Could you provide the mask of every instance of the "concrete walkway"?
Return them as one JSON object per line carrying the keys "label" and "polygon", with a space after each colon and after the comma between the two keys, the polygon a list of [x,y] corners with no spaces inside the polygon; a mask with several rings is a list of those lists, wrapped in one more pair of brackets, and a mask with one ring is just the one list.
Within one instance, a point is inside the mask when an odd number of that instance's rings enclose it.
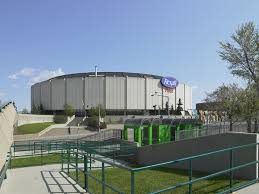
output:
{"label": "concrete walkway", "polygon": [[49,194],[47,193],[56,194],[56,193],[63,194],[86,194],[85,190],[78,185],[73,180],[63,173],[59,171],[61,165],[47,165],[45,166],[30,167],[24,168],[10,169],[7,174],[8,178],[4,181],[0,190],[0,194]]}
{"label": "concrete walkway", "polygon": [[243,189],[236,192],[234,193],[237,194],[259,194],[259,183],[255,184]]}

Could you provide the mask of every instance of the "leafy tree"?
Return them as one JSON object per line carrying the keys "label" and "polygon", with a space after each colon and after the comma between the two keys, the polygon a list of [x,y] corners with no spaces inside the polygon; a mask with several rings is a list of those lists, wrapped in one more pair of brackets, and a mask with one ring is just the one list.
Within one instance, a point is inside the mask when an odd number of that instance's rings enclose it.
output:
{"label": "leafy tree", "polygon": [[96,106],[98,107],[92,107],[89,111],[89,115],[90,117],[99,116],[99,108],[100,110],[100,115],[103,119],[106,115],[106,112],[104,108],[100,105]]}
{"label": "leafy tree", "polygon": [[[257,116],[257,112],[259,108],[259,101],[256,89],[254,88],[256,87],[249,87],[243,91],[240,96],[241,115],[246,121],[248,126],[248,132],[252,132],[251,123],[252,125],[252,119],[255,119]],[[257,125],[255,125],[255,130],[257,133]]]}
{"label": "leafy tree", "polygon": [[71,105],[65,104],[64,107],[64,112],[66,116],[70,116],[70,117],[74,115],[75,113],[75,111]]}
{"label": "leafy tree", "polygon": [[40,113],[38,114],[44,114],[45,111],[43,105],[41,103],[39,107],[39,111]]}
{"label": "leafy tree", "polygon": [[218,87],[216,90],[211,93],[207,94],[207,98],[204,100],[207,102],[211,102],[217,104],[218,109],[222,111],[225,111],[228,117],[230,125],[230,130],[231,132],[233,128],[233,124],[241,114],[240,97],[242,93],[242,89],[237,86],[236,84],[226,85],[222,84],[224,85]]}
{"label": "leafy tree", "polygon": [[29,113],[28,109],[24,108],[23,108],[21,112],[23,114],[29,114]]}
{"label": "leafy tree", "polygon": [[[106,123],[104,122],[100,122],[99,124],[99,110],[100,112],[100,117],[104,118],[106,116],[106,112],[104,108],[100,105],[99,105],[95,107],[93,107],[89,110],[89,114],[90,118],[88,120],[88,125],[92,127],[99,128],[101,129],[106,128]],[[100,123],[100,127],[99,125]]]}
{"label": "leafy tree", "polygon": [[[221,59],[229,63],[228,67],[233,75],[237,76],[247,81],[249,87],[255,87],[257,98],[259,98],[259,33],[254,23],[249,22],[240,26],[232,36],[231,35],[232,42],[220,42],[221,50],[219,53]],[[255,127],[257,132],[257,117],[255,117]]]}
{"label": "leafy tree", "polygon": [[41,114],[40,109],[41,108],[37,107],[34,103],[31,111],[32,114]]}
{"label": "leafy tree", "polygon": [[221,47],[221,51],[219,51],[219,55],[221,59],[229,63],[228,67],[233,75],[240,77],[248,82],[249,85],[254,84],[256,85],[256,89],[259,95],[259,35],[258,31],[253,23],[249,22],[242,25],[237,29],[235,33],[231,36],[232,42],[228,42],[224,43],[219,41]]}

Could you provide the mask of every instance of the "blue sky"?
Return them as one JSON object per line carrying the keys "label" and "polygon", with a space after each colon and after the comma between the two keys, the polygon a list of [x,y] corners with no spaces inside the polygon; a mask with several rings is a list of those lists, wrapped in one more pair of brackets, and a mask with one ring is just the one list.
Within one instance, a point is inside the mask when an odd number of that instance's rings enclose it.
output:
{"label": "blue sky", "polygon": [[225,62],[221,61],[217,53],[219,49],[218,40],[229,40],[230,36],[241,23],[252,21],[258,26],[259,22],[259,1],[253,0],[226,0],[209,1],[205,0],[140,0],[91,0],[0,0],[0,65],[1,69],[0,84],[0,97],[1,101],[11,100],[15,101],[19,109],[30,106],[30,85],[34,83],[56,75],[80,72],[94,71],[93,64],[98,64],[100,71],[122,71],[139,72],[174,76],[181,82],[187,83],[193,87],[193,103],[201,101],[205,96],[205,91],[211,91],[222,83],[241,82],[230,75]]}

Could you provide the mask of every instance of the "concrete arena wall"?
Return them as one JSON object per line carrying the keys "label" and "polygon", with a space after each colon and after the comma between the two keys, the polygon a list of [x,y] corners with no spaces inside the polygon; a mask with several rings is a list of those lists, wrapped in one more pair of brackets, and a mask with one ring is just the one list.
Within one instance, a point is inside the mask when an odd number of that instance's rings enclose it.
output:
{"label": "concrete arena wall", "polygon": [[0,170],[1,170],[7,158],[7,154],[10,150],[10,146],[12,145],[13,141],[13,136],[14,126],[16,122],[17,116],[16,110],[13,104],[12,103],[8,105],[0,112]]}
{"label": "concrete arena wall", "polygon": [[18,114],[17,122],[17,126],[20,126],[25,124],[38,123],[49,122],[53,122],[53,120],[54,116],[52,115],[42,115],[26,114]]}
{"label": "concrete arena wall", "polygon": [[[180,141],[141,147],[137,150],[136,160],[137,164],[144,165],[148,165],[175,160],[208,152],[222,149],[230,147],[248,144],[255,143],[259,141],[259,136],[255,134],[235,133],[227,133],[225,134],[221,134]],[[227,153],[223,153],[216,155],[193,160],[193,170],[198,171],[210,173],[217,172],[227,169],[229,166],[229,152]],[[258,160],[258,148],[252,147],[254,148],[247,148],[240,150],[234,154],[234,166],[240,165],[246,163]],[[235,171],[234,176],[238,178],[247,179],[253,179],[258,178],[258,166],[257,164]],[[188,169],[190,163],[186,162],[181,164],[175,165],[170,165],[169,167],[180,169]]]}
{"label": "concrete arena wall", "polygon": [[169,106],[173,105],[174,109],[176,109],[179,98],[181,98],[183,104],[183,108],[187,110],[192,108],[192,88],[185,84],[180,83],[173,93],[167,93],[162,87],[158,78],[144,77],[131,77],[127,76],[123,77],[104,77],[84,77],[76,77],[64,78],[55,78],[33,85],[31,89],[31,106],[35,105],[39,107],[42,103],[44,110],[63,110],[64,104],[66,103],[72,105],[76,110],[89,109],[99,104],[109,110],[153,110],[153,106],[156,105],[161,108],[166,106],[167,98],[160,96],[150,96],[156,92],[161,93],[169,97]]}

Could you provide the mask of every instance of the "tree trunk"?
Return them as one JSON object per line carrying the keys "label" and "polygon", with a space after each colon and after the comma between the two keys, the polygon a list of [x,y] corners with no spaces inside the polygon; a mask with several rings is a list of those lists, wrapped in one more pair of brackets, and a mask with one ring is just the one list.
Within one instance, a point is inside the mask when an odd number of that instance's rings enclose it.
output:
{"label": "tree trunk", "polygon": [[233,131],[233,122],[232,117],[229,117],[230,127],[230,131]]}
{"label": "tree trunk", "polygon": [[254,132],[257,133],[258,133],[257,119],[257,117],[254,122],[255,126],[254,127]]}
{"label": "tree trunk", "polygon": [[251,133],[252,131],[251,126],[252,128],[252,120],[251,119],[247,119],[247,129],[248,133]]}

